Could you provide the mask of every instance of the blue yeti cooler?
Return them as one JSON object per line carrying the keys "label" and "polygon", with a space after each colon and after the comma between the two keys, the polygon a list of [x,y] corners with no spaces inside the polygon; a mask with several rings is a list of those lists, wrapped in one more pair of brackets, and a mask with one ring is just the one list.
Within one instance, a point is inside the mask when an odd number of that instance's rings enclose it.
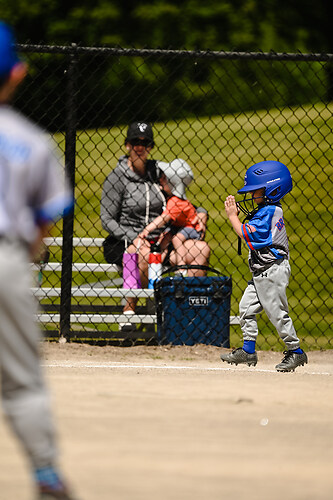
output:
{"label": "blue yeti cooler", "polygon": [[157,318],[157,332],[159,344],[188,345],[194,345],[199,343],[220,346],[229,347],[230,303],[232,284],[231,277],[220,276],[206,277],[188,277],[177,276],[162,278],[155,283],[155,294]]}

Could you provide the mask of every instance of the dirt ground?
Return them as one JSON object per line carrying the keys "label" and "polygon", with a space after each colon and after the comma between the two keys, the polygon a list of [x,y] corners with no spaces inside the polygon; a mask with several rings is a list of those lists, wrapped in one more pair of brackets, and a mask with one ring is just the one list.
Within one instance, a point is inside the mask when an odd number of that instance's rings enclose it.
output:
{"label": "dirt ground", "polygon": [[[333,494],[333,351],[309,352],[309,364],[293,373],[277,373],[273,367],[281,360],[281,353],[259,352],[259,362],[255,368],[244,366],[233,367],[219,361],[220,349],[210,346],[178,347],[95,347],[84,345],[47,343],[42,346],[44,367],[51,392],[59,439],[60,463],[80,500],[312,500],[330,500]],[[0,500],[32,500],[33,492],[29,471],[20,447],[1,417],[0,425]]]}

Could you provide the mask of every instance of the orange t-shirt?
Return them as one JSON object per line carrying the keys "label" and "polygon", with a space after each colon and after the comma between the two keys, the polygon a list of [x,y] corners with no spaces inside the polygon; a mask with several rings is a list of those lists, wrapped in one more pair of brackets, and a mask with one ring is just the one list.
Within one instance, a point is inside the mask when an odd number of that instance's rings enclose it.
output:
{"label": "orange t-shirt", "polygon": [[197,221],[197,215],[196,211],[194,207],[188,200],[184,200],[175,196],[173,196],[168,199],[166,207],[165,212],[169,214],[171,218],[173,224],[180,227],[192,227],[198,231],[201,229]]}

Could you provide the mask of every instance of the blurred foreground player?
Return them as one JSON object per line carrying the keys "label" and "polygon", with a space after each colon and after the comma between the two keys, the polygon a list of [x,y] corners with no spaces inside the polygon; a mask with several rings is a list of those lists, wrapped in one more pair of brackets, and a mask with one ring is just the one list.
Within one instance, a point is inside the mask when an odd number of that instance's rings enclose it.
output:
{"label": "blurred foreground player", "polygon": [[10,27],[0,20],[0,359],[2,402],[5,415],[28,455],[36,485],[38,499],[49,500],[74,500],[65,486],[56,466],[57,452],[48,395],[39,360],[39,331],[34,320],[34,306],[31,291],[30,262],[39,250],[42,238],[46,236],[52,222],[73,208],[73,199],[60,167],[48,143],[41,130],[11,108],[8,103],[27,72],[27,66],[19,60],[14,45],[15,41]]}

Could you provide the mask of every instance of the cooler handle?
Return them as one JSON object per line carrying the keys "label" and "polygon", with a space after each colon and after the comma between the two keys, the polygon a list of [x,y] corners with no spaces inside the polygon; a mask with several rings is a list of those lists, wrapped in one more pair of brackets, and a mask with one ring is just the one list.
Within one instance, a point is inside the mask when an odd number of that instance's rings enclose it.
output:
{"label": "cooler handle", "polygon": [[213,272],[217,274],[222,275],[221,271],[218,270],[209,266],[201,265],[175,265],[177,266],[172,266],[168,268],[164,271],[163,270],[162,275],[173,272],[183,269],[187,270],[188,269],[198,269]]}

